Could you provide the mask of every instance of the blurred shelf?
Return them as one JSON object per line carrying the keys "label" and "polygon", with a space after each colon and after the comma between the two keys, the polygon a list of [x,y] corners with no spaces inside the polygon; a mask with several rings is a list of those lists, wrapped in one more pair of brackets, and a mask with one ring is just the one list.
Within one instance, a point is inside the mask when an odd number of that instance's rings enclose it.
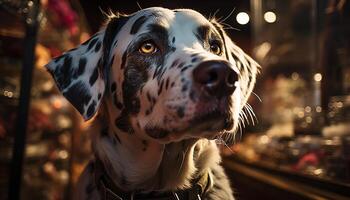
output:
{"label": "blurred shelf", "polygon": [[[248,162],[236,157],[228,157],[224,159],[223,165],[232,181],[238,189],[238,194],[242,190],[242,199],[253,199],[259,196],[262,197],[268,195],[264,197],[271,199],[313,199],[334,199],[341,200],[350,199],[350,184],[347,184],[305,175],[295,173],[285,170],[276,168],[272,166]],[[254,192],[258,194],[258,196],[254,196]],[[243,192],[249,190],[250,192],[245,193]]]}

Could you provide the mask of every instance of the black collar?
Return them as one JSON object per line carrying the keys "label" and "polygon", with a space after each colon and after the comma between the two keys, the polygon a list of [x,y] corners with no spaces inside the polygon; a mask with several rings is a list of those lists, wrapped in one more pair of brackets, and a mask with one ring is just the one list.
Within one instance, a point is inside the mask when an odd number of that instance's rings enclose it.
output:
{"label": "black collar", "polygon": [[191,188],[183,190],[172,191],[159,193],[157,192],[144,193],[138,192],[126,192],[117,187],[105,172],[103,164],[99,159],[96,159],[95,164],[94,170],[95,178],[95,182],[99,191],[102,200],[201,200],[203,195],[206,193],[211,186],[211,179],[208,171],[202,174],[195,180]]}

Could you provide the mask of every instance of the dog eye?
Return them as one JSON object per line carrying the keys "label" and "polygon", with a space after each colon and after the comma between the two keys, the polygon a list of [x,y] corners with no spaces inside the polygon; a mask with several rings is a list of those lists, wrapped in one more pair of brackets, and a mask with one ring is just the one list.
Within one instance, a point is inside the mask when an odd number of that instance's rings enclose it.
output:
{"label": "dog eye", "polygon": [[156,52],[158,50],[156,46],[153,42],[149,41],[145,41],[147,42],[142,43],[139,49],[139,52],[145,54],[152,54]]}
{"label": "dog eye", "polygon": [[210,51],[215,54],[217,55],[221,55],[222,51],[221,48],[218,44],[214,43],[215,44],[211,44],[210,47]]}

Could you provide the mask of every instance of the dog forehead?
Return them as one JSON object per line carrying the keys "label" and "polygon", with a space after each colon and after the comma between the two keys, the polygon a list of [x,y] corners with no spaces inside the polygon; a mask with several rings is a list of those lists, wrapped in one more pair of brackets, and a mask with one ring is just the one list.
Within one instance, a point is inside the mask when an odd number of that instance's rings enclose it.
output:
{"label": "dog forehead", "polygon": [[178,9],[174,10],[175,14],[175,18],[177,23],[184,24],[188,24],[194,26],[208,25],[210,23],[207,19],[206,17],[205,17],[200,13],[194,10],[190,9]]}
{"label": "dog forehead", "polygon": [[187,30],[192,31],[200,26],[206,25],[210,26],[210,23],[203,15],[196,11],[189,9],[179,9],[171,10],[166,8],[158,7],[150,7],[152,8],[147,8],[139,11],[134,14],[130,21],[129,27],[134,27],[138,25],[140,26],[140,32],[147,31],[147,24],[156,24],[162,26],[168,30],[171,31],[177,32],[177,30],[182,30],[186,31]]}

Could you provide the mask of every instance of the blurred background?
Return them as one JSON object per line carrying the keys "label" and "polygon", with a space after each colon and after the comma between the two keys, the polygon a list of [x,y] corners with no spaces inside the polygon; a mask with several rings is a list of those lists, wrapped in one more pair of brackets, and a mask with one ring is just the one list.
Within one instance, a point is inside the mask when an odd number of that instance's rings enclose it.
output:
{"label": "blurred background", "polygon": [[224,21],[228,33],[234,41],[261,64],[262,70],[253,93],[245,110],[246,119],[233,144],[222,145],[224,159],[223,164],[231,180],[237,199],[247,200],[254,199],[350,199],[350,0],[344,0],[212,0],[192,1],[179,0],[169,1],[67,0],[0,0],[0,199],[44,199],[55,200],[70,199],[77,179],[91,155],[89,137],[86,133],[87,126],[71,105],[59,94],[50,76],[43,67],[51,58],[57,56],[83,42],[100,29],[105,19],[103,12],[109,9],[129,14],[143,8],[154,6],[161,6],[169,8],[190,8],[198,11],[208,17],[214,15]]}

